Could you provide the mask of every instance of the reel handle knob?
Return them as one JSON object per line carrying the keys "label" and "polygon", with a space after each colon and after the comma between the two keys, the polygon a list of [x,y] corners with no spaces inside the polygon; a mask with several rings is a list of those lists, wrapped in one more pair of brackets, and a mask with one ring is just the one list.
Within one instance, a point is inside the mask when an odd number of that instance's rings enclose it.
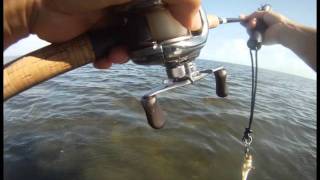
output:
{"label": "reel handle knob", "polygon": [[216,94],[220,97],[226,97],[228,94],[228,89],[226,83],[227,71],[224,69],[220,69],[222,70],[215,71],[214,73],[216,81]]}
{"label": "reel handle knob", "polygon": [[165,121],[165,120],[162,109],[161,108],[157,102],[156,96],[143,96],[141,100],[141,103],[145,111],[148,122],[151,127],[155,129],[160,129],[164,127]]}

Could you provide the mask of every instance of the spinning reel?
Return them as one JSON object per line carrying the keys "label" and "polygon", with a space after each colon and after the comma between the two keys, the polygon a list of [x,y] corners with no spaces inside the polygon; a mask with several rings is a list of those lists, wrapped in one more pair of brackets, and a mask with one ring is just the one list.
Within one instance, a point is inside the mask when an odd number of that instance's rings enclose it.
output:
{"label": "spinning reel", "polygon": [[226,85],[226,81],[227,71],[222,67],[199,71],[196,67],[195,60],[199,55],[206,42],[209,28],[206,13],[200,8],[200,14],[202,25],[201,31],[193,32],[189,31],[172,17],[168,10],[164,6],[166,5],[160,0],[138,0],[118,9],[119,12],[123,12],[127,22],[124,34],[131,35],[126,38],[131,60],[135,63],[141,65],[160,65],[165,67],[168,79],[165,81],[164,85],[154,89],[142,97],[141,102],[146,114],[149,125],[153,128],[158,129],[162,128],[166,122],[161,108],[157,100],[157,95],[164,92],[187,85],[192,84],[208,75],[213,74],[216,80],[216,94],[220,97],[225,97],[229,94]]}

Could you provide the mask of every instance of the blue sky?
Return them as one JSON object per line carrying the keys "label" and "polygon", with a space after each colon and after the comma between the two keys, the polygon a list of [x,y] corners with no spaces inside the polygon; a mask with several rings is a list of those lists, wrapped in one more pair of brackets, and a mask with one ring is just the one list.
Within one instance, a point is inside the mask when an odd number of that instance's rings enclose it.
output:
{"label": "blue sky", "polygon": [[[312,27],[316,27],[316,0],[263,0],[227,0],[223,1],[205,0],[201,0],[204,8],[208,14],[213,14],[224,17],[237,17],[241,14],[249,14],[257,9],[261,5],[267,3],[272,5],[273,10],[281,13],[290,19],[302,24],[304,24]],[[214,29],[210,30],[209,37],[206,45],[201,52],[200,58],[246,65],[250,65],[249,52],[246,46],[246,42],[248,38],[246,31],[242,26],[236,23],[237,24],[228,24],[222,25]],[[278,45],[273,45],[271,46],[263,46],[259,55],[259,67],[272,70],[298,75],[316,80],[316,73],[310,68],[290,50]],[[8,48],[4,53],[4,56],[16,56],[24,54],[50,44],[47,42],[43,41],[32,35],[27,38],[22,40]]]}

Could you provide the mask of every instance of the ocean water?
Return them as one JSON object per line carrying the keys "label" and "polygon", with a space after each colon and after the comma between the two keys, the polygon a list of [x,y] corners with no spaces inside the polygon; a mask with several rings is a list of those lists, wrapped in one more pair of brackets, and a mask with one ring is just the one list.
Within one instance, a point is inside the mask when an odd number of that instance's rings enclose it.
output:
{"label": "ocean water", "polygon": [[[144,111],[140,104],[140,97],[162,83],[166,76],[164,69],[159,66],[141,66],[131,63],[116,65],[107,70],[99,70],[88,65],[57,77],[32,88],[12,98],[4,103],[4,179],[11,180],[103,180],[142,180],[210,180],[214,179],[233,180],[241,179],[241,167],[243,162],[244,150],[241,140],[244,129],[248,123],[250,107],[251,75],[250,67],[212,61],[196,60],[198,69],[214,68],[223,65],[228,71],[227,84],[229,88],[229,97],[219,98],[215,93],[215,82],[213,77],[209,77],[190,85],[161,94],[158,99],[168,121],[162,130],[153,130],[147,123]],[[248,180],[316,180],[316,97],[316,81],[281,73],[260,69],[253,126],[253,136],[252,151],[254,168],[249,174]]]}

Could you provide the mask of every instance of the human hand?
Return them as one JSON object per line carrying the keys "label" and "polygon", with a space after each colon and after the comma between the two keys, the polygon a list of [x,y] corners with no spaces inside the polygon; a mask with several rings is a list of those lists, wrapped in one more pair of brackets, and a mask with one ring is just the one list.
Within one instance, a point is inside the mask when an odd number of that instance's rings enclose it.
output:
{"label": "human hand", "polygon": [[263,44],[265,45],[280,44],[290,49],[315,71],[317,66],[316,52],[316,42],[317,32],[316,28],[309,27],[301,24],[296,23],[290,20],[284,16],[278,13],[271,11],[257,11],[248,16],[242,15],[240,17],[242,20],[241,24],[245,26],[249,34],[256,26],[258,21],[263,21],[267,25],[267,29],[265,31],[263,35]]}
{"label": "human hand", "polygon": [[290,23],[290,20],[284,16],[280,14],[270,10],[271,11],[257,11],[248,16],[242,15],[240,15],[240,19],[242,20],[241,24],[247,28],[248,33],[249,33],[256,27],[257,23],[257,21],[262,21],[267,25],[267,29],[265,31],[263,35],[263,42],[262,42],[264,45],[281,44],[281,39],[280,35],[283,28],[289,23]]}

